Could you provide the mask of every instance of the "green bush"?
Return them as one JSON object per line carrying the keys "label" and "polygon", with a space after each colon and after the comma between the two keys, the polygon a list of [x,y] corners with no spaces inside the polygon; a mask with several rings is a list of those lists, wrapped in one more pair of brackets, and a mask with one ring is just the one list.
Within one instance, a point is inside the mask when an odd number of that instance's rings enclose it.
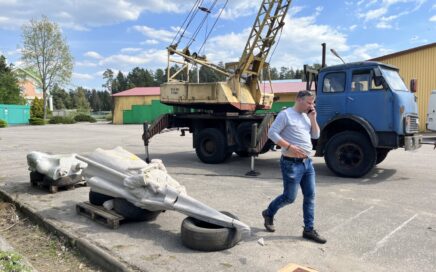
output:
{"label": "green bush", "polygon": [[113,117],[111,113],[107,114],[105,117],[106,121],[112,121],[113,119]]}
{"label": "green bush", "polygon": [[35,98],[32,102],[30,110],[30,114],[32,118],[43,118],[44,113],[43,108],[43,99],[38,99],[36,96]]}
{"label": "green bush", "polygon": [[53,116],[49,121],[50,124],[73,124],[77,122],[72,118],[70,117],[57,116]]}
{"label": "green bush", "polygon": [[89,122],[93,123],[96,122],[96,119],[89,115],[83,114],[79,114],[75,116],[74,119],[77,122]]}
{"label": "green bush", "polygon": [[8,125],[7,121],[0,119],[0,128],[7,127]]}
{"label": "green bush", "polygon": [[31,117],[29,120],[29,124],[32,125],[45,125],[45,120],[42,118],[35,117]]}

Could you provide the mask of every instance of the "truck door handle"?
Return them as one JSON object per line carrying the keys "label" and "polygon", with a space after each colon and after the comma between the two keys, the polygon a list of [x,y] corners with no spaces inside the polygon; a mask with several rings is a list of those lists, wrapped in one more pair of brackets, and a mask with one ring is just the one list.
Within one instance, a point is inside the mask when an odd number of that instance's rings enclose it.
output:
{"label": "truck door handle", "polygon": [[350,101],[354,101],[354,98],[350,97],[348,97],[346,98]]}

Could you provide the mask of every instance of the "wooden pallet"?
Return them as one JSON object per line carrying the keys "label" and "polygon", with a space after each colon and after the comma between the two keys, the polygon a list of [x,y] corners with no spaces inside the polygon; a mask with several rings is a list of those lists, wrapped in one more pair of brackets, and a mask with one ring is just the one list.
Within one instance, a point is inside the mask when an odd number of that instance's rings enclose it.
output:
{"label": "wooden pallet", "polygon": [[76,205],[76,212],[79,214],[89,218],[97,222],[113,229],[117,229],[119,226],[121,221],[124,220],[124,217],[115,212],[110,210],[106,210],[103,206],[94,205],[88,202],[83,202]]}
{"label": "wooden pallet", "polygon": [[48,185],[42,181],[31,181],[31,186],[37,187],[40,188],[47,188],[50,193],[56,193],[60,190],[72,190],[76,188],[87,186],[86,181],[79,181],[78,183],[69,185],[62,186],[54,185]]}

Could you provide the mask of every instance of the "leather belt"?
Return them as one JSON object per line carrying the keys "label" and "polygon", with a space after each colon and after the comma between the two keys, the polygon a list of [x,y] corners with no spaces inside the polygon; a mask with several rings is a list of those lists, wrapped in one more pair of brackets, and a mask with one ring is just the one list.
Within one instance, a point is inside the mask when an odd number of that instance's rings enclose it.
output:
{"label": "leather belt", "polygon": [[288,161],[301,163],[308,159],[308,157],[304,158],[298,158],[292,157],[282,156],[282,159]]}

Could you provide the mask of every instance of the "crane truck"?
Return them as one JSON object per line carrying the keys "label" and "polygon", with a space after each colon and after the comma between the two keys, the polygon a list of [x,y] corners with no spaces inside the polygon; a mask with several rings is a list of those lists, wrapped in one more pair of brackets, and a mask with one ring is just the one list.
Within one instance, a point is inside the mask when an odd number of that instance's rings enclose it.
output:
{"label": "crane truck", "polygon": [[[199,159],[205,163],[214,164],[224,162],[234,153],[242,157],[252,156],[252,166],[255,157],[270,150],[274,143],[267,138],[268,131],[277,113],[256,113],[256,110],[266,110],[271,109],[274,98],[273,94],[263,92],[260,81],[263,69],[267,66],[266,59],[284,22],[291,0],[283,1],[279,0],[271,1],[263,0],[239,62],[229,63],[223,67],[212,64],[203,56],[190,52],[188,47],[178,50],[178,44],[173,44],[168,47],[168,81],[161,85],[161,103],[174,106],[175,112],[160,116],[151,124],[145,123],[142,137],[144,142],[147,160],[149,160],[148,144],[153,136],[168,128],[180,128],[183,136],[187,130],[193,134],[193,146]],[[390,150],[404,147],[406,151],[419,148],[422,140],[418,133],[418,122],[417,106],[413,92],[409,91],[399,75],[398,68],[381,63],[368,61],[331,66],[325,66],[325,46],[324,44],[321,69],[304,66],[308,90],[315,85],[318,122],[321,128],[321,135],[318,141],[314,141],[315,156],[324,156],[327,165],[336,175],[350,177],[360,177],[366,174],[377,164],[384,160]],[[176,79],[177,75],[184,72],[189,80],[189,67],[192,63],[202,65],[226,76],[226,82],[200,83],[193,83]],[[173,72],[170,68],[175,63],[183,65]]]}

